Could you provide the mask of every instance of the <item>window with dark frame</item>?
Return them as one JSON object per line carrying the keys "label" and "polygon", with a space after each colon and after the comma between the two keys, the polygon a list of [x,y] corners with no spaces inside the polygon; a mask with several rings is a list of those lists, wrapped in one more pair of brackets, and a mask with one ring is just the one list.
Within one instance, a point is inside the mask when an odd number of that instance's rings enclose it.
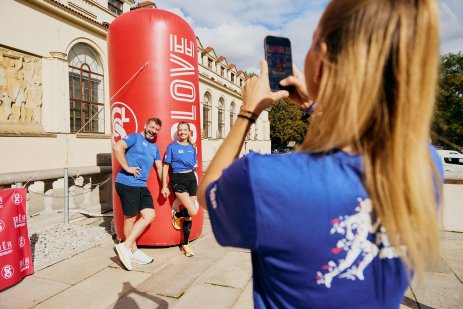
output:
{"label": "window with dark frame", "polygon": [[123,12],[123,1],[119,0],[109,0],[108,3],[108,8],[109,10],[117,15],[121,15]]}
{"label": "window with dark frame", "polygon": [[230,130],[235,120],[235,105],[233,101],[230,106],[230,116],[229,120],[230,124]]}
{"label": "window with dark frame", "polygon": [[206,95],[204,96],[203,109],[203,127],[202,134],[203,138],[210,138],[212,134],[211,133],[212,124],[211,119],[211,108],[210,97]]}
{"label": "window with dark frame", "polygon": [[218,138],[223,138],[224,136],[224,103],[222,97],[219,102],[218,111]]}
{"label": "window with dark frame", "polygon": [[104,133],[104,76],[101,68],[96,59],[96,55],[90,47],[83,43],[77,43],[71,50],[68,57],[69,65],[69,87],[70,109],[70,131],[74,133],[78,132],[103,134]]}

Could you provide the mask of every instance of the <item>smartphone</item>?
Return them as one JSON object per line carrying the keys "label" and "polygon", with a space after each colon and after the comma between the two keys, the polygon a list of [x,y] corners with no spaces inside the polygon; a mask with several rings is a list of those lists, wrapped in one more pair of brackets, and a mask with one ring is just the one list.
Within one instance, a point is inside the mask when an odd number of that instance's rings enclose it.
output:
{"label": "smartphone", "polygon": [[285,90],[292,91],[295,87],[284,87],[279,85],[279,82],[283,79],[293,74],[292,69],[292,62],[291,47],[290,40],[284,37],[266,36],[264,42],[265,58],[268,64],[268,69],[270,85],[271,90],[276,91],[281,90]]}

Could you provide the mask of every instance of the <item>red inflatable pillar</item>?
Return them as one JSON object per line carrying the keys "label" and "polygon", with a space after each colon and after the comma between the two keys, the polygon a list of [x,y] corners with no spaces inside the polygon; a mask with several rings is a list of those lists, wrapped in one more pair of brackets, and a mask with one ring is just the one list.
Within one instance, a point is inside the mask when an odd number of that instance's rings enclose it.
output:
{"label": "red inflatable pillar", "polygon": [[[149,8],[135,10],[121,15],[110,24],[108,35],[108,47],[112,142],[116,142],[128,134],[142,131],[147,118],[156,117],[161,119],[163,124],[156,141],[163,159],[166,148],[176,137],[177,122],[184,121],[189,123],[197,148],[198,159],[197,176],[202,177],[202,162],[197,49],[196,37],[190,26],[177,15],[160,9]],[[180,244],[183,240],[183,233],[174,229],[171,222],[171,209],[180,206],[172,191],[168,201],[164,199],[160,193],[161,185],[158,180],[154,166],[147,183],[155,203],[156,217],[136,242],[141,245],[160,246]],[[119,239],[125,239],[123,231],[123,215],[119,199],[113,184],[113,205],[116,234]],[[195,239],[201,234],[203,223],[203,212],[201,208],[198,215],[194,217],[190,238]],[[113,156],[113,180],[121,167]]]}

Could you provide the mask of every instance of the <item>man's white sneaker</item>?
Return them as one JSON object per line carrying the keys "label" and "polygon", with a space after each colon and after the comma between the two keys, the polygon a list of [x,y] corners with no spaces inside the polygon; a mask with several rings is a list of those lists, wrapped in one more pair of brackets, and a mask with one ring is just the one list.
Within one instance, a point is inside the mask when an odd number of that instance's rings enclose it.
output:
{"label": "man's white sneaker", "polygon": [[141,265],[144,265],[149,264],[153,262],[153,258],[147,255],[143,252],[140,250],[138,250],[134,253],[132,253],[132,261],[137,263]]}
{"label": "man's white sneaker", "polygon": [[132,262],[131,264],[132,255],[131,250],[127,248],[124,244],[125,243],[120,243],[116,245],[115,244],[114,249],[120,260],[123,266],[129,271],[133,269]]}

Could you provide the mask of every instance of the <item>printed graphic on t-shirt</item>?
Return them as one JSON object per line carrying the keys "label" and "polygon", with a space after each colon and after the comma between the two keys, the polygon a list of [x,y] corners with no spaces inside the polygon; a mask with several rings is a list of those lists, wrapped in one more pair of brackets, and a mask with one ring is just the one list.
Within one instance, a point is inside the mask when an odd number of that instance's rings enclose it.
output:
{"label": "printed graphic on t-shirt", "polygon": [[[317,284],[330,288],[333,280],[336,277],[352,280],[364,280],[364,271],[374,258],[378,256],[382,259],[388,258],[389,259],[400,256],[399,252],[391,246],[384,228],[380,224],[380,220],[372,221],[372,207],[371,200],[358,198],[359,203],[355,209],[357,213],[353,215],[340,216],[332,220],[332,227],[329,233],[332,235],[336,233],[345,236],[337,242],[336,247],[331,250],[333,254],[338,254],[343,251],[347,251],[346,256],[342,259],[336,261],[330,260],[327,264],[322,266],[323,271],[318,271],[316,275]],[[371,242],[367,237],[371,234],[375,234],[375,243]]]}

